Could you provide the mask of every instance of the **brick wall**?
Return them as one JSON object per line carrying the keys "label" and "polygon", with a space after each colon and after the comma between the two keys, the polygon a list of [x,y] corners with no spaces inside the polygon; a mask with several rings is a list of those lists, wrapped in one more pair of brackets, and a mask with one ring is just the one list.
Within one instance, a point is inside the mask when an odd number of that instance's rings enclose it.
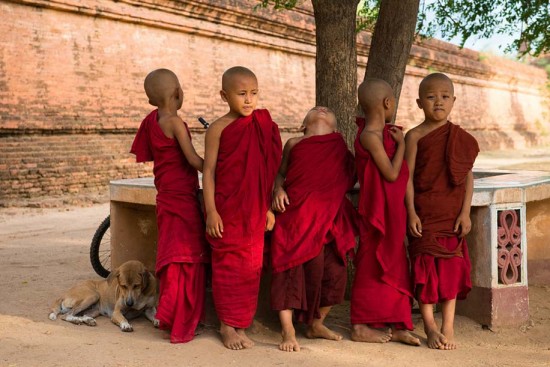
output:
{"label": "brick wall", "polygon": [[[221,74],[229,66],[242,65],[250,67],[259,77],[261,106],[268,107],[283,130],[292,132],[300,123],[306,111],[314,104],[315,56],[314,23],[309,5],[292,11],[274,12],[268,10],[252,11],[255,0],[194,0],[182,1],[160,0],[56,0],[0,0],[0,182],[0,205],[25,205],[58,196],[106,193],[109,179],[151,175],[151,167],[133,163],[133,157],[127,153],[139,123],[150,109],[142,88],[143,78],[151,69],[168,67],[179,75],[186,96],[180,115],[192,126],[197,150],[202,153],[202,130],[195,117],[202,116],[211,121],[227,111],[218,94]],[[443,42],[433,40],[416,43],[413,48],[399,106],[398,123],[410,127],[421,121],[422,115],[415,103],[418,83],[429,71],[437,70],[449,73],[456,82],[457,103],[452,118],[475,134],[484,150],[513,146],[518,147],[541,143],[541,137],[550,130],[543,93],[546,73],[537,69],[499,58],[486,58],[474,51],[462,50]],[[369,34],[358,35],[359,80],[363,79],[368,51]]]}

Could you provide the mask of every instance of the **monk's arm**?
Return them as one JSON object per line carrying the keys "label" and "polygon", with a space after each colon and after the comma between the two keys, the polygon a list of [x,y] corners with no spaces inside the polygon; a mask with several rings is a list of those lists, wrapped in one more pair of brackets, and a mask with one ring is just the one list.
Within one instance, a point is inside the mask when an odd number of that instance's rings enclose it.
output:
{"label": "monk's arm", "polygon": [[421,222],[416,212],[414,204],[414,187],[413,183],[417,149],[417,140],[413,131],[410,131],[405,138],[406,145],[405,152],[405,157],[409,170],[409,178],[407,184],[405,201],[408,217],[408,231],[415,237],[422,237],[422,227]]}
{"label": "monk's arm", "polygon": [[473,173],[471,169],[467,174],[465,188],[465,193],[461,211],[456,221],[454,231],[456,232],[460,229],[459,237],[464,237],[470,232],[471,228],[471,223],[470,214],[471,204],[473,196]]}
{"label": "monk's arm", "polygon": [[398,143],[397,150],[392,161],[391,162],[385,151],[382,140],[379,136],[374,133],[364,130],[360,137],[360,141],[363,147],[368,150],[384,179],[390,182],[394,182],[398,177],[404,157],[405,145],[403,139]]}
{"label": "monk's arm", "polygon": [[294,144],[291,138],[285,145],[283,150],[283,154],[282,161],[275,179],[273,193],[273,199],[272,206],[275,211],[283,212],[286,210],[285,205],[289,205],[289,199],[286,192],[283,187],[287,172],[288,168],[288,161],[289,153],[292,148]]}
{"label": "monk's arm", "polygon": [[206,231],[211,237],[218,238],[222,238],[223,226],[223,222],[217,211],[215,204],[215,172],[221,133],[221,129],[214,122],[205,134],[205,154],[203,176],[203,192],[205,208],[207,220],[206,227]]}
{"label": "monk's arm", "polygon": [[178,117],[174,117],[171,122],[172,122],[172,128],[174,135],[178,142],[183,152],[185,157],[190,164],[196,169],[201,172],[203,171],[203,160],[196,152],[191,141],[191,139],[183,121]]}

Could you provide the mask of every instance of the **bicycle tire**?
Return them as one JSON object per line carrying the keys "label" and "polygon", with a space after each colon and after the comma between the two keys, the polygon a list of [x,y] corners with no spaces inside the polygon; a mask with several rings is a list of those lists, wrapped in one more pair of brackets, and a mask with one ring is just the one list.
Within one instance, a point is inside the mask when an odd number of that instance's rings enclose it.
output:
{"label": "bicycle tire", "polygon": [[110,240],[111,242],[110,229],[110,214],[102,222],[97,229],[93,237],[90,248],[90,258],[91,264],[95,272],[102,277],[105,278],[111,273],[111,247]]}

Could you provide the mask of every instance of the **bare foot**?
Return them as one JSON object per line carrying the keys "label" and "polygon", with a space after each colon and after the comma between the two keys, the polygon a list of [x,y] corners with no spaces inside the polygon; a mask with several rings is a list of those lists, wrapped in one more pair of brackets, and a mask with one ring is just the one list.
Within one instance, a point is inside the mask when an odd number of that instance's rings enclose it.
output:
{"label": "bare foot", "polygon": [[405,330],[393,330],[392,333],[391,341],[404,343],[405,344],[416,346],[420,346],[421,344],[420,340],[412,335],[409,331]]}
{"label": "bare foot", "polygon": [[358,342],[381,343],[385,343],[390,341],[392,338],[391,328],[385,331],[381,331],[376,329],[370,328],[364,324],[353,324],[352,329],[351,339]]}
{"label": "bare foot", "polygon": [[451,327],[450,331],[443,328],[442,327],[441,332],[445,337],[448,341],[441,347],[438,349],[448,350],[452,350],[457,349],[458,346],[454,338],[454,331]]}
{"label": "bare foot", "polygon": [[251,348],[255,345],[253,341],[246,335],[245,329],[237,329],[237,334],[241,337],[242,341],[242,344],[244,348]]}
{"label": "bare foot", "polygon": [[436,329],[429,329],[425,331],[427,336],[429,349],[430,348],[435,349],[444,349],[442,348],[447,342],[447,338],[441,333]]}
{"label": "bare foot", "polygon": [[300,351],[300,347],[296,339],[295,332],[294,328],[291,330],[283,330],[281,334],[282,334],[282,341],[279,345],[279,349],[282,351],[292,352],[295,351],[297,352]]}
{"label": "bare foot", "polygon": [[306,337],[311,339],[316,338],[323,338],[329,340],[333,340],[337,341],[342,340],[343,336],[342,335],[331,330],[327,328],[324,324],[320,323],[314,323],[310,326],[308,326],[306,333]]}
{"label": "bare foot", "polygon": [[225,324],[222,321],[221,325],[220,330],[222,341],[225,347],[232,350],[237,350],[244,349],[245,347],[242,339],[234,328]]}

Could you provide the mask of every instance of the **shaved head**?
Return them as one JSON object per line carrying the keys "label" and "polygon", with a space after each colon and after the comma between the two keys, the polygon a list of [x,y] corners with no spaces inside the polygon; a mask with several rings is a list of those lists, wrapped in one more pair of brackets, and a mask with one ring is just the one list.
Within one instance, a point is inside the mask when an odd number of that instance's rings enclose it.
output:
{"label": "shaved head", "polygon": [[421,82],[419,86],[419,95],[422,96],[430,86],[434,84],[434,82],[441,82],[448,83],[450,92],[454,95],[454,86],[452,81],[449,77],[442,73],[432,73],[425,77]]}
{"label": "shaved head", "polygon": [[222,77],[222,90],[227,90],[230,86],[233,80],[237,77],[249,77],[257,80],[256,75],[249,69],[245,67],[239,66],[235,66],[225,71]]}
{"label": "shaved head", "polygon": [[361,107],[364,111],[370,110],[375,108],[382,104],[385,98],[394,98],[393,91],[390,85],[385,81],[381,79],[373,78],[367,78],[359,85],[358,92],[358,100]]}
{"label": "shaved head", "polygon": [[149,73],[146,77],[144,83],[144,89],[151,105],[158,106],[165,101],[167,101],[180,86],[179,81],[175,73],[167,69],[158,69]]}
{"label": "shaved head", "polygon": [[321,106],[316,106],[309,111],[306,115],[302,124],[306,128],[310,127],[313,124],[323,124],[327,127],[332,131],[337,131],[337,124],[336,117],[334,113],[330,108]]}

